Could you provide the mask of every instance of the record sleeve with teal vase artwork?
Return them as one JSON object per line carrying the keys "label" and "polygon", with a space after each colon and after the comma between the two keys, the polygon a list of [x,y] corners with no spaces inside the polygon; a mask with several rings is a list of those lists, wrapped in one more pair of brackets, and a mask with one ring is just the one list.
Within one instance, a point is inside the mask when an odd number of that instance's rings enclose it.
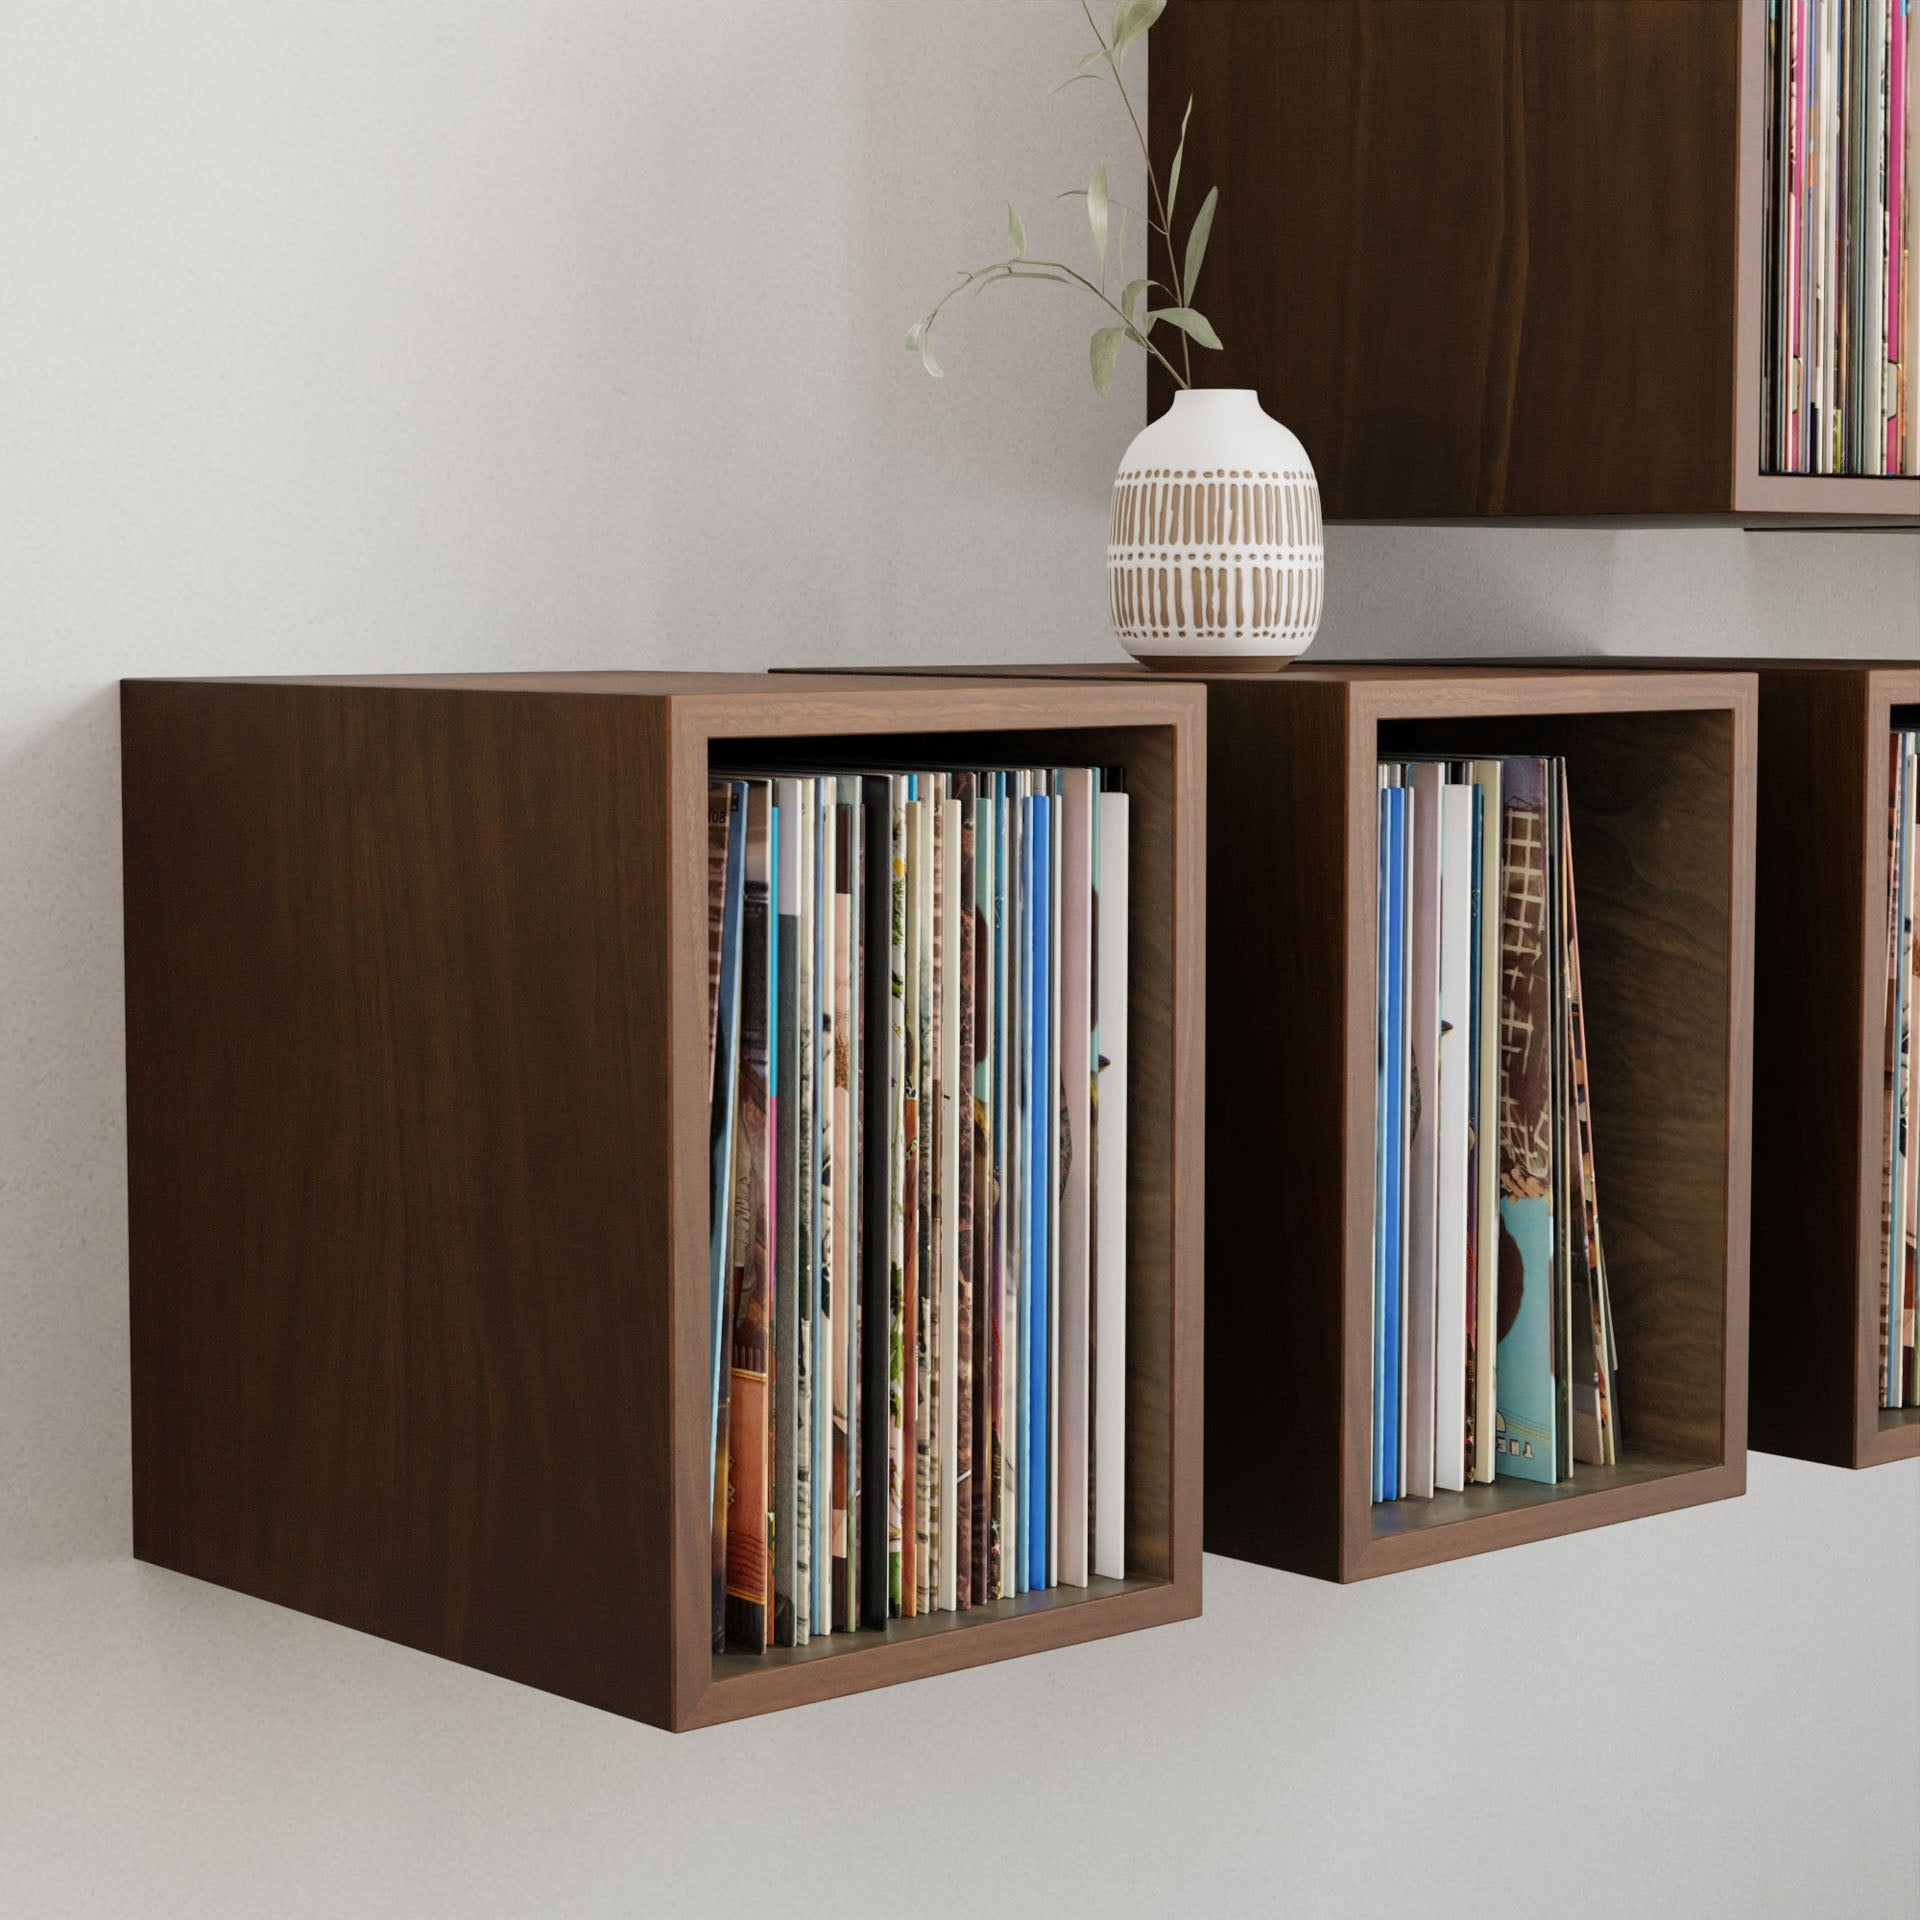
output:
{"label": "record sleeve with teal vase artwork", "polygon": [[1515,758],[1504,765],[1502,804],[1502,993],[1500,1032],[1498,1329],[1495,1464],[1497,1474],[1551,1484],[1557,1479],[1557,1390],[1553,1352],[1555,1233],[1553,1202],[1553,982],[1549,943],[1548,762]]}

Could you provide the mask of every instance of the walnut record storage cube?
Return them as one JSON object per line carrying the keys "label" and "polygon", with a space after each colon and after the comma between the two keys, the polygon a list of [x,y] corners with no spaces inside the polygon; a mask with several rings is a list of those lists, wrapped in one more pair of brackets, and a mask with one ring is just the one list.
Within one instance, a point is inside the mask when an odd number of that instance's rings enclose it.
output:
{"label": "walnut record storage cube", "polygon": [[[1920,514],[1920,479],[1766,474],[1761,451],[1768,0],[1179,0],[1151,32],[1148,136],[1162,179],[1186,127],[1181,223],[1214,184],[1220,213],[1195,301],[1218,329],[1225,350],[1192,356],[1207,385],[1254,387],[1308,449],[1330,521],[1387,519],[1787,516],[1912,523]],[[1149,367],[1150,413],[1170,403],[1171,381]]]}
{"label": "walnut record storage cube", "polygon": [[[621,674],[128,683],[122,691],[135,1550],[138,1557],[662,1727],[686,1728],[1197,1614],[1200,1582],[1203,694],[1199,688]],[[762,1658],[711,1654],[709,1615],[705,792],[709,770],[787,755],[844,761],[1076,758],[1125,767],[1133,805],[1126,1577],[832,1638]]]}
{"label": "walnut record storage cube", "polygon": [[[1209,693],[1207,1550],[1330,1579],[1352,1580],[1738,1494],[1745,1484],[1755,688],[1751,675],[1299,664],[1278,673],[1204,676]],[[1382,753],[1563,753],[1569,770],[1599,1189],[1620,1348],[1625,1458],[1550,1488],[1512,1480],[1381,1506],[1370,1502],[1377,761]],[[1033,668],[1033,673],[1126,682],[1148,677],[1139,668]]]}
{"label": "walnut record storage cube", "polygon": [[1755,1144],[1751,1439],[1757,1449],[1850,1468],[1920,1456],[1920,1409],[1884,1410],[1877,1390],[1884,1130],[1890,732],[1920,725],[1920,662],[1806,662],[1760,666],[1759,869],[1756,939]]}

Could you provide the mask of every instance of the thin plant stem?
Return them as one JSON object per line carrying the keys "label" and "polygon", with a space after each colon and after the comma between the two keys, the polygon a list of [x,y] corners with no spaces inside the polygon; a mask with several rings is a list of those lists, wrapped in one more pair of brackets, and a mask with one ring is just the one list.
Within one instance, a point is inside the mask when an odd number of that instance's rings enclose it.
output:
{"label": "thin plant stem", "polygon": [[934,306],[922,324],[922,335],[929,334],[944,305],[968,287],[1000,274],[1014,280],[1039,280],[1056,273],[1083,287],[1120,319],[1129,338],[1136,340],[1149,354],[1158,359],[1178,385],[1186,389],[1192,383],[1100,286],[1064,262],[1016,256],[971,270],[960,270],[960,279]]}
{"label": "thin plant stem", "polygon": [[[1176,252],[1170,219],[1154,169],[1148,143],[1111,50],[1091,11],[1089,0],[1081,0],[1083,14],[1097,42],[1107,56],[1107,64],[1138,141],[1145,165],[1149,187],[1159,214],[1159,227],[1166,249],[1170,277],[1177,305],[1188,305]],[[1191,349],[1189,341],[1183,332],[1181,339],[1182,362],[1187,373],[1181,385],[1191,386]]]}

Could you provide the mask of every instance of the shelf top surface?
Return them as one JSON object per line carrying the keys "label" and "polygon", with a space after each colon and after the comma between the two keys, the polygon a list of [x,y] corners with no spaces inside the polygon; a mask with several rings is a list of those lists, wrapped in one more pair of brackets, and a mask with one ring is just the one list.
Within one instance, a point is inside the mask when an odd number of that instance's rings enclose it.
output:
{"label": "shelf top surface", "polygon": [[124,681],[123,688],[281,689],[643,699],[661,701],[710,737],[849,732],[956,732],[1094,726],[1169,726],[1198,723],[1204,715],[1205,691],[1191,678],[1141,676],[1108,686],[1071,674],[1043,687],[1032,678],[976,668],[945,673],[704,673],[616,671],[147,678]]}
{"label": "shelf top surface", "polygon": [[975,669],[929,668],[928,674],[995,673],[1021,679],[1143,686],[1187,683],[1207,686],[1214,697],[1286,697],[1302,687],[1343,688],[1354,696],[1356,707],[1382,719],[1509,714],[1696,710],[1752,707],[1757,685],[1750,669],[1708,661],[1678,661],[1633,671],[1621,660],[1560,657],[1499,662],[1373,661],[1348,662],[1296,660],[1282,667],[1247,671],[1148,669],[1129,662],[1055,663]]}

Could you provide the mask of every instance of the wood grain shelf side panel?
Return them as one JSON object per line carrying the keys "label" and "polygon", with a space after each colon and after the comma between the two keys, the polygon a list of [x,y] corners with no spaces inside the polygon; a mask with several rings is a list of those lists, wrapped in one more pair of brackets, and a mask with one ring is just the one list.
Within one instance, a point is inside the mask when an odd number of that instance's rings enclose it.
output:
{"label": "wood grain shelf side panel", "polygon": [[1207,1545],[1211,1552],[1337,1577],[1340,1511],[1354,1471],[1340,1411],[1348,1393],[1337,1274],[1348,1223],[1340,1115],[1327,1107],[1347,1085],[1346,946],[1342,934],[1356,882],[1350,867],[1348,689],[1336,684],[1288,694],[1263,684],[1211,702],[1209,832],[1215,866],[1209,893],[1208,1270]]}
{"label": "wood grain shelf side panel", "polygon": [[[1877,849],[1869,795],[1874,784],[1868,688],[1862,676],[1831,672],[1763,682],[1756,972],[1757,1011],[1751,1444],[1760,1449],[1851,1465],[1855,1447],[1857,1275],[1877,1254],[1878,1213],[1869,1234],[1863,1190],[1877,1186],[1880,1010],[1870,992],[1870,900],[1886,898],[1885,799],[1881,797]],[[1885,786],[1886,749],[1881,748],[1878,784]]]}
{"label": "wood grain shelf side panel", "polygon": [[123,706],[134,1540],[137,1557],[626,1715],[665,1719],[668,1607],[669,1392],[663,1326],[670,1240],[658,1173],[667,1123],[662,924],[668,823],[658,706],[455,693],[151,683],[127,686]]}
{"label": "wood grain shelf side panel", "polygon": [[[1728,509],[1733,394],[1739,0],[1444,0],[1200,0],[1171,10],[1154,31],[1149,111],[1151,149],[1164,167],[1192,95],[1184,179],[1221,188],[1221,226],[1201,302],[1226,344],[1206,367],[1207,384],[1250,385],[1304,440],[1331,520],[1716,512]],[[1169,404],[1172,383],[1150,371],[1150,414]]]}

